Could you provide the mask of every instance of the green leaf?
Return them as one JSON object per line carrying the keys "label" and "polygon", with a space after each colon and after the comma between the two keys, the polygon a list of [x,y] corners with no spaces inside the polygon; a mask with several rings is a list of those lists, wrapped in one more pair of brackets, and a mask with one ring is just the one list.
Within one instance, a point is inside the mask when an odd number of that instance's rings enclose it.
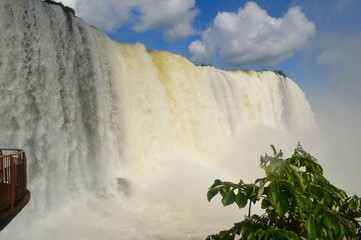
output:
{"label": "green leaf", "polygon": [[268,197],[272,205],[275,205],[277,200],[276,201],[277,197],[278,192],[276,187],[272,186],[270,186],[268,190]]}
{"label": "green leaf", "polygon": [[232,182],[224,181],[226,182],[222,182],[223,185],[230,188],[234,188],[238,186],[238,185]]}
{"label": "green leaf", "polygon": [[215,188],[210,188],[208,192],[207,193],[207,197],[208,201],[212,201],[210,200],[216,195],[217,195],[220,189],[219,187],[213,187]]}
{"label": "green leaf", "polygon": [[259,200],[264,192],[264,189],[265,181],[260,181],[260,184],[257,194],[256,198],[257,196],[257,200]]}
{"label": "green leaf", "polygon": [[287,197],[283,192],[279,190],[277,186],[273,186],[269,188],[268,193],[268,197],[275,210],[275,212],[280,216],[284,216],[287,211],[289,207],[289,202]]}
{"label": "green leaf", "polygon": [[248,200],[246,195],[244,193],[240,192],[239,191],[236,197],[236,201],[235,199],[237,205],[238,205],[239,208],[244,208],[247,204],[247,200]]}
{"label": "green leaf", "polygon": [[216,179],[213,184],[210,188],[213,188],[217,186],[223,185],[223,182],[221,181],[222,180]]}
{"label": "green leaf", "polygon": [[236,196],[233,191],[230,191],[226,193],[222,199],[222,204],[225,206],[229,205],[235,202],[236,198]]}
{"label": "green leaf", "polygon": [[299,214],[305,213],[303,214],[305,214],[307,210],[310,206],[310,199],[306,197],[303,193],[297,193],[293,195],[293,197],[296,203],[297,204],[293,205],[293,208],[298,210]]}
{"label": "green leaf", "polygon": [[324,215],[323,219],[324,225],[327,227],[325,228],[332,229],[334,226],[333,219],[330,215],[326,214],[327,215]]}
{"label": "green leaf", "polygon": [[223,186],[220,188],[220,193],[222,197],[223,198],[230,190],[231,192],[231,187]]}
{"label": "green leaf", "polygon": [[264,209],[268,209],[270,205],[270,204],[269,200],[265,198],[265,199],[262,200],[261,204],[261,208]]}
{"label": "green leaf", "polygon": [[276,174],[276,169],[278,168],[278,164],[277,163],[273,163],[269,165],[265,168],[266,175],[268,178],[272,176],[275,176]]}
{"label": "green leaf", "polygon": [[285,194],[280,194],[279,197],[279,199],[276,205],[275,206],[275,210],[278,215],[283,216],[284,216],[287,211],[289,207],[289,203],[287,198]]}
{"label": "green leaf", "polygon": [[266,239],[264,238],[267,232],[266,231],[262,231],[260,234],[259,233],[257,237],[259,237],[256,239]]}
{"label": "green leaf", "polygon": [[314,240],[319,238],[320,233],[318,229],[318,226],[316,226],[313,216],[309,216],[306,222],[305,221],[305,226],[307,233],[308,239],[310,240]]}
{"label": "green leaf", "polygon": [[245,186],[244,190],[247,197],[249,199],[254,203],[257,201],[257,195],[258,189],[259,187],[257,185],[253,184],[245,184]]}
{"label": "green leaf", "polygon": [[298,168],[292,165],[290,165],[285,168],[288,180],[289,181],[293,183],[297,186],[301,188],[300,190],[303,191],[305,191],[307,186],[307,184],[305,180],[302,175],[301,171],[298,170]]}
{"label": "green leaf", "polygon": [[248,235],[247,240],[256,240],[256,234],[257,233],[253,232],[252,233]]}
{"label": "green leaf", "polygon": [[278,155],[277,154],[277,152],[274,145],[272,144],[270,145],[273,151],[274,156]]}
{"label": "green leaf", "polygon": [[273,229],[271,232],[273,238],[271,239],[287,239],[298,240],[299,238],[299,237],[295,232],[286,230],[277,229]]}
{"label": "green leaf", "polygon": [[223,230],[225,231],[221,231],[219,234],[220,239],[225,240],[233,240],[235,236],[234,235],[230,230]]}
{"label": "green leaf", "polygon": [[351,208],[356,208],[357,204],[356,200],[353,198],[351,198],[348,203],[348,207]]}

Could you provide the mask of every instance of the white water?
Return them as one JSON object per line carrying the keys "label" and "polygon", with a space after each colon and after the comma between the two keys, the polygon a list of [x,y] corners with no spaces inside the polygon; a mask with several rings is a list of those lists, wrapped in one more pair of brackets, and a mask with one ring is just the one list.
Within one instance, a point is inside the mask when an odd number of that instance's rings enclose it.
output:
{"label": "white water", "polygon": [[[23,148],[28,155],[29,188],[32,194],[31,202],[12,223],[0,234],[0,238],[29,239],[204,239],[207,235],[231,226],[234,219],[239,219],[239,214],[232,209],[219,209],[220,202],[207,203],[205,193],[215,178],[237,180],[239,176],[252,177],[258,167],[257,156],[267,149],[269,143],[283,142],[279,139],[295,140],[291,135],[311,128],[313,123],[312,112],[304,95],[294,82],[270,72],[238,71],[226,71],[208,67],[197,67],[183,57],[164,52],[148,51],[141,45],[127,45],[114,42],[80,19],[64,13],[61,7],[43,3],[37,0],[0,0],[0,108],[1,112],[0,129],[0,147]],[[255,166],[248,166],[249,160],[241,160],[250,156]],[[255,153],[256,158],[245,151]]]}

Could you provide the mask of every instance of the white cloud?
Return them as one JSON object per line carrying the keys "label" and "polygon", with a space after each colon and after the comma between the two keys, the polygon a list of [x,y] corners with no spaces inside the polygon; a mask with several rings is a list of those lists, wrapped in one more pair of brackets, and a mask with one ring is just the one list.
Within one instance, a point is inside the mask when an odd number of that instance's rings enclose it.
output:
{"label": "white cloud", "polygon": [[276,64],[289,57],[296,51],[303,47],[311,37],[315,35],[316,30],[315,25],[306,18],[299,7],[290,8],[283,18],[274,18],[270,16],[254,2],[248,2],[243,9],[241,7],[237,13],[227,12],[219,12],[215,18],[213,24],[202,33],[202,40],[191,43],[189,49],[195,61],[212,61],[215,57],[220,58],[227,65],[233,65],[237,66],[251,63]]}
{"label": "white cloud", "polygon": [[208,58],[208,54],[206,45],[201,42],[202,41],[197,40],[193,42],[189,45],[189,48],[190,52],[191,52],[200,59],[206,59]]}
{"label": "white cloud", "polygon": [[179,38],[183,38],[195,33],[191,25],[194,18],[199,12],[194,8],[195,0],[159,0],[157,1],[142,1],[138,8],[140,15],[138,21],[134,26],[134,30],[141,32],[148,30],[155,29],[163,30],[165,33],[165,37],[169,40],[173,40]]}
{"label": "white cloud", "polygon": [[124,24],[131,24],[134,30],[140,32],[151,30],[155,30],[162,31],[166,40],[174,40],[187,37],[191,35],[195,32],[192,26],[192,22],[198,11],[195,7],[195,0],[159,0],[155,1],[151,0],[109,0],[105,1],[93,0],[61,0],[64,4],[75,9],[77,15],[84,19],[88,23],[108,32],[116,31]]}
{"label": "white cloud", "polygon": [[195,32],[190,23],[179,23],[177,24],[165,31],[165,38],[170,41],[176,40],[178,39],[182,39],[195,34]]}
{"label": "white cloud", "polygon": [[124,0],[120,1],[114,0],[101,1],[97,0],[62,0],[63,3],[68,6],[73,8],[78,16],[84,19],[87,23],[95,26],[105,31],[110,32],[114,31],[118,29],[131,18],[131,9],[136,6],[136,1],[128,0]]}

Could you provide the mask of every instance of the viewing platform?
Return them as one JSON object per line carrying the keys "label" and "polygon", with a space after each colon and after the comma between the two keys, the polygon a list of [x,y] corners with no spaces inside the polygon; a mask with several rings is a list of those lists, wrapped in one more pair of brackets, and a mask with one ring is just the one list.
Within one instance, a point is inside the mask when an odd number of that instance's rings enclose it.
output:
{"label": "viewing platform", "polygon": [[0,149],[0,231],[4,229],[10,222],[23,208],[30,200],[30,193],[27,189],[26,155],[24,151],[19,149]]}

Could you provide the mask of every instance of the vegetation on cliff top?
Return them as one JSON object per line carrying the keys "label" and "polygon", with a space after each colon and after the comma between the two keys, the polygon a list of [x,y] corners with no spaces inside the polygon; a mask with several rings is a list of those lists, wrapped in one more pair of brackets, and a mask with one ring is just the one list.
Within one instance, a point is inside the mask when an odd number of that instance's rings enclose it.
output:
{"label": "vegetation on cliff top", "polygon": [[50,0],[43,0],[43,2],[50,4],[61,6],[66,13],[70,13],[69,12],[73,14],[75,17],[75,13],[74,9],[73,9],[69,7],[64,5],[63,3]]}
{"label": "vegetation on cliff top", "polygon": [[285,78],[288,76],[281,70],[275,70],[274,72],[278,75],[283,76]]}

